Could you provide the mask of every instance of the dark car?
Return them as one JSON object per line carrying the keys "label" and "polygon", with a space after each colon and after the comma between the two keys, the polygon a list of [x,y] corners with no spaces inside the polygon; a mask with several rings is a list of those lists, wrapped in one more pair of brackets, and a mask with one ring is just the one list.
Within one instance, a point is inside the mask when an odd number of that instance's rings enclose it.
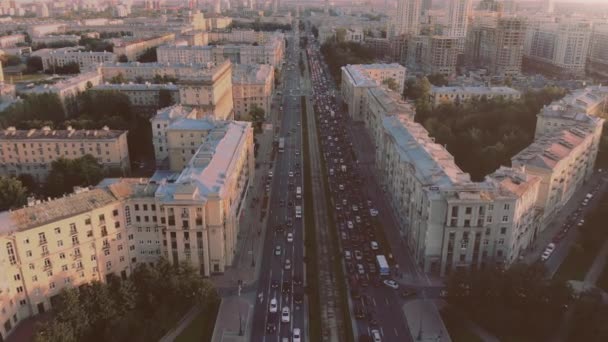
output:
{"label": "dark car", "polygon": [[302,277],[298,275],[295,275],[293,278],[293,283],[296,285],[302,285],[303,281],[302,282]]}
{"label": "dark car", "polygon": [[266,332],[271,334],[276,332],[277,330],[276,324],[268,322],[266,326]]}
{"label": "dark car", "polygon": [[284,294],[292,292],[291,291],[291,283],[288,281],[283,281],[282,287],[282,291]]}
{"label": "dark car", "polygon": [[369,312],[368,315],[368,322],[371,328],[372,327],[376,327],[378,326],[378,322],[373,313]]}
{"label": "dark car", "polygon": [[303,302],[303,294],[299,292],[295,292],[293,298],[295,303],[298,304],[302,304]]}
{"label": "dark car", "polygon": [[364,319],[365,317],[365,313],[361,305],[356,305],[354,311],[356,319]]}
{"label": "dark car", "polygon": [[412,289],[405,289],[400,292],[402,298],[409,298],[415,296],[416,296],[416,291]]}
{"label": "dark car", "polygon": [[272,280],[271,283],[271,288],[275,289],[278,288],[279,284],[279,281],[277,280]]}
{"label": "dark car", "polygon": [[351,294],[352,298],[357,299],[361,298],[361,294],[358,288],[354,287],[356,288],[352,288],[350,292],[351,292]]}

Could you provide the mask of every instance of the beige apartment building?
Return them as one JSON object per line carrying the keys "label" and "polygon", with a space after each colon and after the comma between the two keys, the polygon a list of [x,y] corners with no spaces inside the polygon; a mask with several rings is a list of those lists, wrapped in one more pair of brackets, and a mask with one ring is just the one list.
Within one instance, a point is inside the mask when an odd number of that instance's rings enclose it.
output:
{"label": "beige apartment building", "polygon": [[76,189],[75,193],[60,198],[34,202],[24,208],[0,213],[0,297],[2,304],[0,332],[5,339],[23,319],[51,310],[56,297],[65,287],[73,287],[96,280],[105,282],[110,274],[125,278],[137,264],[154,262],[163,256],[173,263],[189,262],[205,276],[221,273],[233,262],[239,229],[239,222],[254,170],[253,143],[253,131],[250,123],[210,121],[204,140],[183,170],[175,172],[159,172],[151,179],[105,179],[98,187],[91,189]]}
{"label": "beige apartment building", "polygon": [[151,81],[157,76],[165,76],[175,79],[179,92],[179,99],[178,103],[198,109],[202,115],[212,115],[216,118],[222,120],[232,118],[233,114],[232,83],[232,64],[227,59],[219,63],[190,64],[137,63],[139,62],[103,64],[102,68],[103,80],[108,81],[120,75],[130,82],[138,80]]}
{"label": "beige apartment building", "polygon": [[270,115],[272,100],[274,89],[274,67],[270,65],[260,64],[250,65],[239,64],[233,65],[232,76],[232,90],[235,120],[249,120],[249,111],[255,106],[264,110],[266,116]]}
{"label": "beige apartment building", "polygon": [[4,278],[2,298],[2,325],[0,329],[4,338],[24,319],[47,311],[52,308],[53,302],[63,288],[74,287],[93,281],[105,281],[108,275],[113,274],[124,278],[130,273],[131,265],[128,248],[128,233],[126,229],[122,204],[113,194],[104,189],[78,189],[75,193],[64,197],[41,202],[37,201],[24,208],[0,213],[0,242],[2,247],[0,253],[0,272]]}
{"label": "beige apartment building", "polygon": [[134,61],[149,49],[155,48],[161,45],[170,43],[175,41],[175,34],[173,33],[166,34],[152,37],[148,38],[138,38],[131,40],[123,40],[121,44],[115,45],[113,49],[113,53],[117,56],[126,56],[129,61]]}
{"label": "beige apartment building", "polygon": [[38,50],[32,53],[32,56],[38,56],[42,58],[43,69],[52,71],[54,67],[62,67],[69,64],[74,63],[78,64],[81,71],[96,68],[99,64],[109,62],[115,62],[118,56],[113,53],[105,51],[101,52],[86,51],[82,51],[83,47],[79,46],[75,47],[70,47],[55,49],[44,49]]}
{"label": "beige apartment building", "polygon": [[376,151],[375,172],[389,197],[389,202],[396,216],[402,236],[413,252],[416,261],[425,272],[444,276],[457,269],[480,268],[492,265],[508,266],[515,262],[549,222],[547,218],[568,200],[592,174],[604,120],[595,116],[607,112],[608,92],[605,87],[591,87],[578,91],[544,108],[538,115],[535,141],[512,159],[512,167],[501,167],[482,181],[476,183],[456,164],[453,156],[432,138],[424,127],[414,121],[415,109],[413,105],[402,101],[398,95],[383,87],[370,85],[364,91],[360,114],[371,137]]}
{"label": "beige apartment building", "polygon": [[406,72],[406,68],[396,63],[390,64],[345,65],[341,68],[342,78],[340,90],[344,100],[348,107],[349,114],[354,121],[363,121],[364,95],[366,90],[376,87],[389,79],[393,79],[397,87],[396,92],[403,93]]}
{"label": "beige apartment building", "polygon": [[0,48],[5,48],[16,47],[18,43],[24,43],[25,41],[25,35],[21,34],[13,34],[11,35],[1,36],[0,39]]}
{"label": "beige apartment building", "polygon": [[457,57],[461,50],[461,38],[446,36],[426,36],[428,37],[422,37],[421,43],[422,41],[421,59],[423,71],[428,74],[441,74],[447,77],[449,77],[456,74],[456,67]]}
{"label": "beige apartment building", "polygon": [[191,108],[187,108],[180,105],[175,105],[170,107],[162,108],[157,111],[155,116],[151,118],[152,136],[155,154],[155,157],[157,168],[164,169],[169,169],[168,160],[169,154],[167,136],[167,129],[171,123],[183,118],[190,119],[197,119],[197,111]]}
{"label": "beige apartment building", "polygon": [[12,127],[0,131],[0,175],[17,176],[23,174],[29,174],[39,181],[43,181],[47,176],[51,168],[51,162],[61,157],[69,159],[78,158],[88,154],[92,155],[105,169],[117,170],[126,175],[130,172],[130,165],[127,141],[127,131],[111,130],[106,127],[99,130],[77,130],[70,127],[66,130],[55,130],[45,126],[41,129],[19,130]]}

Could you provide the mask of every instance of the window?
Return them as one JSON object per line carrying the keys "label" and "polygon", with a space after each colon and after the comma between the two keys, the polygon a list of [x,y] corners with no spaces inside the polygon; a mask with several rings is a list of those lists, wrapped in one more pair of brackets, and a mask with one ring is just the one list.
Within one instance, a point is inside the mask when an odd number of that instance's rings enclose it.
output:
{"label": "window", "polygon": [[504,210],[509,210],[510,208],[510,204],[504,204]]}
{"label": "window", "polygon": [[35,269],[35,265],[31,263],[29,265],[29,269],[32,270],[34,270]]}
{"label": "window", "polygon": [[486,222],[487,221],[488,223],[492,223],[492,216],[487,216]]}
{"label": "window", "polygon": [[506,227],[502,227],[500,230],[500,232],[502,235],[506,234],[507,227],[506,229]]}
{"label": "window", "polygon": [[128,240],[133,240],[134,236],[133,234],[129,234],[128,236]]}
{"label": "window", "polygon": [[50,282],[49,287],[51,290],[55,288],[55,283],[54,282]]}
{"label": "window", "polygon": [[499,245],[504,245],[504,238],[500,238],[498,242]]}
{"label": "window", "polygon": [[148,208],[147,204],[143,204],[143,210],[146,211],[148,210]]}
{"label": "window", "polygon": [[125,219],[126,225],[130,225],[131,223],[130,207],[129,206],[125,206]]}
{"label": "window", "polygon": [[456,206],[452,207],[452,209],[451,216],[453,217],[457,217],[458,215],[458,208],[459,207]]}
{"label": "window", "polygon": [[32,276],[32,282],[37,282],[38,279],[36,275]]}
{"label": "window", "polygon": [[460,254],[459,258],[460,262],[465,262],[466,258],[466,254]]}
{"label": "window", "polygon": [[493,203],[492,205],[491,203],[488,208],[489,211],[492,211],[494,207]]}
{"label": "window", "polygon": [[62,271],[68,271],[68,266],[66,265],[62,265]]}
{"label": "window", "polygon": [[502,222],[508,222],[508,215],[507,217],[506,215],[502,217]]}
{"label": "window", "polygon": [[59,255],[60,259],[65,259],[65,253],[60,253]]}
{"label": "window", "polygon": [[57,246],[60,247],[64,246],[63,245],[63,244],[62,240],[58,240],[57,242]]}
{"label": "window", "polygon": [[116,229],[117,228],[120,228],[120,222],[119,221],[115,221],[114,225]]}
{"label": "window", "polygon": [[466,207],[465,210],[465,214],[471,214],[472,212],[472,207]]}
{"label": "window", "polygon": [[114,210],[113,211],[113,216],[115,217],[119,215],[119,213],[117,209],[116,209]]}
{"label": "window", "polygon": [[14,280],[17,281],[21,280],[21,278],[20,274],[15,274],[14,276]]}
{"label": "window", "polygon": [[104,251],[104,255],[107,256],[111,255],[110,254],[110,250],[109,249],[105,249]]}
{"label": "window", "polygon": [[111,261],[107,261],[106,264],[106,269],[109,269],[107,270],[111,269],[112,264]]}
{"label": "window", "polygon": [[93,236],[93,232],[94,231],[90,230],[88,231],[87,232],[87,237],[92,237]]}
{"label": "window", "polygon": [[134,210],[137,211],[139,211],[139,204],[135,204],[134,206]]}
{"label": "window", "polygon": [[58,226],[57,228],[54,228],[55,235],[56,234],[61,234],[61,230]]}
{"label": "window", "polygon": [[26,256],[28,257],[32,257],[32,251],[28,250],[27,252],[26,250]]}

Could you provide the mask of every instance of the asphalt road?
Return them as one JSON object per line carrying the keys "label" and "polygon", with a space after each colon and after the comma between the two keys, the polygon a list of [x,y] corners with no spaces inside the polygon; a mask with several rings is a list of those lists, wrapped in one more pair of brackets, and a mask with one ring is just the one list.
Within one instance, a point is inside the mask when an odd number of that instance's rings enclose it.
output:
{"label": "asphalt road", "polygon": [[[391,276],[379,276],[375,257],[386,248],[382,245],[376,250],[371,245],[372,241],[379,244],[378,234],[385,234],[377,229],[379,217],[371,215],[370,209],[374,209],[374,202],[369,200],[362,191],[363,181],[353,148],[351,137],[348,133],[346,123],[347,113],[342,112],[334,99],[329,95],[335,92],[335,86],[329,77],[326,67],[318,62],[322,59],[317,45],[310,44],[308,50],[318,117],[320,124],[320,137],[323,155],[326,162],[329,186],[331,191],[331,202],[334,209],[332,213],[338,226],[342,252],[351,252],[351,257],[344,257],[343,266],[348,278],[348,286],[352,296],[350,306],[354,324],[357,336],[372,335],[372,330],[377,330],[385,341],[410,341],[411,337],[401,306],[406,298],[402,298],[399,291],[385,285],[383,281],[388,280]],[[309,43],[314,40],[309,36]],[[341,170],[344,164],[345,171]]]}
{"label": "asphalt road", "polygon": [[[276,146],[273,176],[269,181],[271,194],[269,218],[262,259],[262,270],[259,281],[258,298],[254,309],[251,338],[252,341],[279,341],[286,336],[291,340],[293,329],[300,328],[303,340],[307,315],[304,305],[295,302],[294,295],[304,293],[302,284],[295,284],[295,278],[302,280],[304,275],[303,252],[303,228],[302,219],[295,217],[295,206],[302,205],[302,200],[296,197],[296,187],[302,186],[302,162],[301,113],[299,91],[300,76],[297,60],[299,52],[298,43],[290,34],[285,61],[282,72],[283,84],[281,104],[283,108],[279,117],[279,131],[275,130],[275,137],[285,138],[285,149],[281,154]],[[289,308],[289,323],[282,323],[281,317],[283,308]],[[270,303],[273,298],[277,303],[277,313],[270,313]],[[278,245],[281,250],[280,255],[275,255],[275,249]],[[293,234],[293,241],[289,242],[287,238],[288,233]],[[286,267],[286,260],[291,262],[291,268]],[[276,329],[269,329],[273,325]]]}

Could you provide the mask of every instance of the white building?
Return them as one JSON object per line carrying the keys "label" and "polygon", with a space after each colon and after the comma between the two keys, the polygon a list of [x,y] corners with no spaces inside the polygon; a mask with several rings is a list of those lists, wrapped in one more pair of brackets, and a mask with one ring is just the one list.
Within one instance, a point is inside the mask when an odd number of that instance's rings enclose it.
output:
{"label": "white building", "polygon": [[25,41],[25,35],[21,34],[13,34],[11,35],[1,36],[0,39],[0,48],[5,48],[16,47],[18,43],[24,43]]}
{"label": "white building", "polygon": [[432,86],[430,94],[430,103],[435,107],[441,104],[450,103],[456,105],[464,104],[473,100],[484,100],[501,99],[505,101],[518,101],[521,97],[521,93],[513,88],[505,87],[492,87],[480,86],[476,87],[454,86],[450,87],[446,86],[440,87]]}
{"label": "white building", "polygon": [[449,0],[448,5],[447,16],[448,22],[447,33],[445,32],[443,33],[449,36],[463,38],[466,36],[470,17],[471,16],[472,4],[471,0]]}
{"label": "white building", "polygon": [[590,41],[591,33],[591,23],[586,21],[571,19],[567,19],[557,22],[542,22],[529,25],[527,30],[524,48],[524,65],[530,68],[540,70],[549,74],[563,76],[567,75],[574,76],[584,75]]}
{"label": "white building", "polygon": [[399,0],[398,3],[397,12],[393,19],[393,26],[392,31],[394,36],[398,35],[407,34],[415,35],[419,34],[420,17],[421,9],[421,0]]}
{"label": "white building", "polygon": [[86,51],[82,51],[83,47],[78,46],[76,47],[70,47],[55,49],[44,49],[38,50],[32,53],[32,56],[37,56],[41,57],[44,70],[53,70],[54,67],[62,67],[74,63],[78,64],[81,71],[93,68],[102,63],[109,62],[116,62],[117,57],[114,53],[105,51],[101,52]]}
{"label": "white building", "polygon": [[603,77],[608,77],[608,23],[604,23],[602,24],[594,24],[592,34],[590,40],[590,47],[587,64],[588,71],[599,75]]}
{"label": "white building", "polygon": [[169,125],[179,119],[196,119],[197,115],[197,111],[191,108],[187,108],[180,105],[176,105],[160,109],[159,109],[156,114],[151,120],[152,133],[156,164],[159,168],[165,165],[168,169],[168,146],[166,129]]}
{"label": "white building", "polygon": [[98,85],[90,89],[90,91],[107,91],[118,92],[126,95],[129,99],[132,106],[140,113],[153,113],[160,108],[161,93],[165,92],[169,99],[169,105],[177,103],[179,100],[179,89],[177,85],[171,83],[163,84],[154,84],[146,82],[147,83],[135,83],[115,84],[107,83]]}

